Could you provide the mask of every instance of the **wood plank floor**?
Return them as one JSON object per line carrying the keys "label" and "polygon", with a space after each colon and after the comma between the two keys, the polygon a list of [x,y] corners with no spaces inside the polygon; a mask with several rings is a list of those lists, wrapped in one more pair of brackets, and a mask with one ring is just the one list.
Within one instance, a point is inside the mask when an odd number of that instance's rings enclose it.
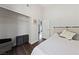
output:
{"label": "wood plank floor", "polygon": [[41,43],[42,42],[46,40],[47,39],[43,39],[39,41],[32,45],[28,43],[26,43],[22,45],[15,47],[11,48],[13,49],[3,54],[4,55],[31,55],[31,53],[34,47],[35,47]]}

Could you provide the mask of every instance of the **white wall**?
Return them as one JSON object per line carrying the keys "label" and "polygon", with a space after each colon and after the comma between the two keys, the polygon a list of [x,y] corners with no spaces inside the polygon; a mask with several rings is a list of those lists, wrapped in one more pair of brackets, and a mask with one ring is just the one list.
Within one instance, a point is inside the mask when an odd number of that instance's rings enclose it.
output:
{"label": "white wall", "polygon": [[[29,18],[20,14],[14,12],[1,8],[0,9],[0,39],[5,38],[14,38],[19,35],[29,34]],[[14,41],[14,40],[13,39],[13,41]],[[15,44],[15,43],[14,42],[14,44]]]}
{"label": "white wall", "polygon": [[29,4],[29,7],[27,7],[27,4],[0,4],[0,8],[1,7],[14,11],[25,15],[28,16],[35,18],[40,18],[41,14],[41,10],[42,12],[41,7],[39,4]]}
{"label": "white wall", "polygon": [[[47,27],[45,27],[46,29],[45,29],[45,36],[47,38],[49,34],[48,32],[49,30],[48,29],[49,29],[49,27],[53,27],[53,26],[69,26],[70,25],[70,26],[73,26],[73,25],[75,26],[76,25],[77,26],[78,25],[79,26],[79,5],[76,4],[76,5],[75,4],[71,5],[69,4],[69,5],[67,4],[67,5],[63,5],[62,3],[61,5],[58,4],[58,5],[56,4],[57,5],[53,4],[52,5],[50,4],[50,5],[43,5],[45,9],[44,9],[44,20],[46,20],[45,24],[46,23],[44,26],[47,26]],[[46,24],[48,24],[46,25]]]}

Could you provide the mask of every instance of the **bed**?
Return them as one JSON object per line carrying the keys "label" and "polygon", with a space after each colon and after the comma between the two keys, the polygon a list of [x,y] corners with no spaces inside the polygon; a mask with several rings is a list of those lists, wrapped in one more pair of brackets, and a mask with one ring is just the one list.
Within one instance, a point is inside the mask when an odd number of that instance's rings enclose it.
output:
{"label": "bed", "polygon": [[60,37],[56,32],[55,34],[45,41],[40,44],[34,48],[31,54],[32,55],[79,55],[79,41],[77,40],[69,40],[65,38]]}

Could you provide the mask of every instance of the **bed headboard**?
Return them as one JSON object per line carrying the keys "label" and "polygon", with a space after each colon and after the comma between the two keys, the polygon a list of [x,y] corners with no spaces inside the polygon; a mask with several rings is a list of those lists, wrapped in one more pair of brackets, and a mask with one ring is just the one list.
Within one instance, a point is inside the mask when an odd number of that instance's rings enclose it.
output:
{"label": "bed headboard", "polygon": [[79,26],[55,26],[50,28],[49,29],[49,36],[51,36],[55,33],[58,33],[66,29],[67,30],[74,32],[77,32],[75,33],[79,34]]}

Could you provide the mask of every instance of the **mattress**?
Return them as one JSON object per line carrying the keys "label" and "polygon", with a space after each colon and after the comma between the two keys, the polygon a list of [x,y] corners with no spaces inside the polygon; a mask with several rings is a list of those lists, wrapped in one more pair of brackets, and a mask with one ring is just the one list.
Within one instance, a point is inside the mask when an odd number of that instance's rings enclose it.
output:
{"label": "mattress", "polygon": [[79,55],[79,41],[75,40],[69,40],[61,37],[60,38],[56,32],[54,35],[45,41],[40,44],[34,48],[31,54],[32,55]]}

